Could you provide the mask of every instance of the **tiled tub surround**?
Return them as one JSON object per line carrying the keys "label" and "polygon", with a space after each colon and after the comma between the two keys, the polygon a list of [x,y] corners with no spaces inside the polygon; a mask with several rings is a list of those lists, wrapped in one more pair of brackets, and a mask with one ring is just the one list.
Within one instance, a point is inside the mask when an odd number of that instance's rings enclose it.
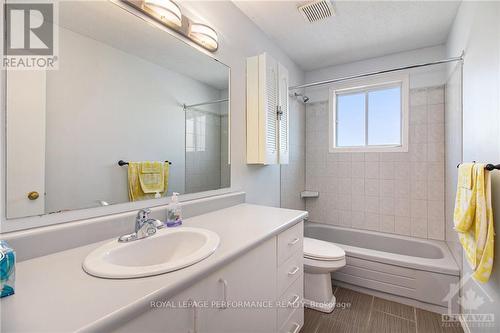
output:
{"label": "tiled tub surround", "polygon": [[320,198],[306,200],[306,208],[309,212],[311,221],[425,238],[443,240],[445,229],[444,206],[444,86],[410,89],[410,109],[409,152],[405,153],[328,153],[328,102],[319,102],[306,105],[306,189],[320,191]]}

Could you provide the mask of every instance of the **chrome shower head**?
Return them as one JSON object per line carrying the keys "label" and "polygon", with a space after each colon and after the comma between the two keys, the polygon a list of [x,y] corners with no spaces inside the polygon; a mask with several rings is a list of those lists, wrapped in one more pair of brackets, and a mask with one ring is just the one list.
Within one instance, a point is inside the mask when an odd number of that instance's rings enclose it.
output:
{"label": "chrome shower head", "polygon": [[309,101],[309,97],[306,96],[300,93],[295,92],[294,95],[296,97],[301,97],[302,99],[302,101],[303,103],[307,103]]}

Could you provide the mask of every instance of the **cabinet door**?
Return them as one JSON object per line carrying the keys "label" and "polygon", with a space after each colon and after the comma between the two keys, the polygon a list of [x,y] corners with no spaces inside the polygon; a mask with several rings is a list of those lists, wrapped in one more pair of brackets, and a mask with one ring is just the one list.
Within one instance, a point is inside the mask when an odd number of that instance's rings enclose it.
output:
{"label": "cabinet door", "polygon": [[209,277],[206,287],[216,292],[216,296],[212,298],[212,306],[199,310],[199,333],[256,333],[260,332],[267,333],[276,331],[277,315],[275,305],[276,283],[276,247],[275,238],[273,238]]}
{"label": "cabinet door", "polygon": [[198,333],[198,323],[199,307],[196,306],[200,304],[207,298],[204,294],[204,283],[199,283],[194,286],[171,298],[165,299],[160,299],[152,304],[147,311],[125,323],[112,331],[122,333],[136,333],[140,332],[155,333]]}
{"label": "cabinet door", "polygon": [[289,91],[288,93],[289,81],[288,72],[284,66],[278,63],[278,87],[279,91],[278,96],[278,106],[279,114],[278,135],[279,157],[279,164],[288,164],[289,160],[289,117],[290,119],[289,110]]}
{"label": "cabinet door", "polygon": [[265,80],[263,80],[264,88],[264,103],[265,115],[264,119],[265,123],[265,140],[266,144],[265,155],[265,164],[274,164],[278,163],[278,98],[279,91],[278,90],[278,62],[268,55],[264,55],[263,62],[265,65]]}

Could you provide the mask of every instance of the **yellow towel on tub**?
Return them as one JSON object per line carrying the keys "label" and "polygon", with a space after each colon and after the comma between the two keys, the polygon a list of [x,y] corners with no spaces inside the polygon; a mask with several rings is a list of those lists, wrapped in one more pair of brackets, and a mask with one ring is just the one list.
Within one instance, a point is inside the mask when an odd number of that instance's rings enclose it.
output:
{"label": "yellow towel on tub", "polygon": [[170,166],[168,162],[163,163],[161,162],[129,162],[128,169],[128,185],[129,201],[135,201],[155,198],[155,194],[158,193],[162,196],[166,194],[168,190],[169,168]]}
{"label": "yellow towel on tub", "polygon": [[463,247],[468,262],[473,270],[473,278],[477,281],[484,283],[488,281],[492,270],[494,254],[494,225],[491,201],[491,182],[489,172],[484,170],[485,164],[477,164],[467,163],[460,166],[458,172],[458,180],[454,214],[454,221],[455,229],[459,234],[459,240]]}

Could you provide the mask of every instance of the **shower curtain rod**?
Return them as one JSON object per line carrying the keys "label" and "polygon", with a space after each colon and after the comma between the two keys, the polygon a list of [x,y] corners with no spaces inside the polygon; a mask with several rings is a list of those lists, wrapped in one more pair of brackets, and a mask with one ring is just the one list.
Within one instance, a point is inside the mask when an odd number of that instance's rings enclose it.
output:
{"label": "shower curtain rod", "polygon": [[290,91],[299,89],[312,87],[324,85],[353,79],[371,76],[381,74],[397,71],[422,67],[441,64],[458,61],[464,61],[464,52],[463,50],[460,56],[426,63],[422,63],[410,65],[384,70],[354,75],[339,78],[320,81],[289,87]]}
{"label": "shower curtain rod", "polygon": [[184,111],[185,110],[189,108],[205,105],[217,104],[218,103],[226,102],[230,99],[227,98],[226,99],[222,99],[218,100],[204,102],[190,105],[183,104]]}

